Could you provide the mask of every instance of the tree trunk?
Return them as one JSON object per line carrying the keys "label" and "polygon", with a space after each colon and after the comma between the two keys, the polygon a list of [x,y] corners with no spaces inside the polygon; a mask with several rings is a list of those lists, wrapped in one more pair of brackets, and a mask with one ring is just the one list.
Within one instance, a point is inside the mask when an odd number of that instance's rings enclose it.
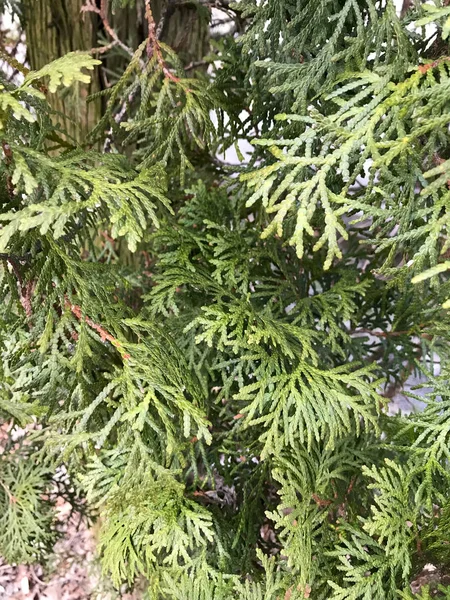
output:
{"label": "tree trunk", "polygon": [[[25,0],[25,28],[27,44],[27,57],[31,68],[35,70],[71,51],[90,49],[96,45],[98,21],[97,16],[89,13],[80,13],[84,0]],[[51,101],[54,109],[60,113],[57,119],[65,130],[78,141],[84,138],[92,125],[98,120],[101,107],[101,102],[86,103],[86,97],[90,94],[101,90],[99,71],[93,74],[90,85],[80,84],[68,89],[66,96],[56,95],[52,96]]]}

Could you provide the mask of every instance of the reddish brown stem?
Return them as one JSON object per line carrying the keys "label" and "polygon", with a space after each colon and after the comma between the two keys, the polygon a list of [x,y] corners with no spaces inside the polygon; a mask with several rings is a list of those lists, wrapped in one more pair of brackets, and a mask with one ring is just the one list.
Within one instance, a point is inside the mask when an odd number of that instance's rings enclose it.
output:
{"label": "reddish brown stem", "polygon": [[80,322],[84,321],[85,323],[99,334],[102,341],[108,341],[119,350],[124,360],[128,360],[130,357],[130,355],[124,352],[123,348],[122,343],[113,336],[106,330],[100,325],[91,320],[88,316],[83,315],[81,307],[78,305],[72,304],[66,297],[65,302],[66,305]]}
{"label": "reddish brown stem", "polygon": [[148,25],[148,33],[147,54],[149,59],[154,53],[162,71],[164,76],[175,83],[180,83],[180,78],[176,77],[170,70],[164,60],[156,31],[156,26],[150,4],[150,0],[145,0],[146,12],[145,12]]}
{"label": "reddish brown stem", "polygon": [[[116,45],[120,46],[124,50],[131,56],[135,56],[133,50],[123,43],[109,22],[108,13],[108,0],[101,0],[99,8],[94,0],[88,0],[81,10],[83,12],[92,12],[99,15],[106,33],[114,41],[103,48],[96,48],[92,49],[92,53],[100,53],[105,52],[112,47]],[[144,66],[143,61],[140,66]]]}
{"label": "reddish brown stem", "polygon": [[321,507],[325,507],[330,505],[333,502],[330,500],[326,500],[322,499],[316,494],[312,494],[312,498],[317,505],[317,506]]}
{"label": "reddish brown stem", "polygon": [[10,503],[13,504],[17,503],[17,500],[13,495],[6,484],[0,480],[0,485],[5,491],[8,497]]}
{"label": "reddish brown stem", "polygon": [[450,57],[448,56],[444,56],[430,63],[424,65],[420,65],[419,64],[418,69],[421,74],[426,74],[428,70],[434,68],[443,62],[450,61]]}

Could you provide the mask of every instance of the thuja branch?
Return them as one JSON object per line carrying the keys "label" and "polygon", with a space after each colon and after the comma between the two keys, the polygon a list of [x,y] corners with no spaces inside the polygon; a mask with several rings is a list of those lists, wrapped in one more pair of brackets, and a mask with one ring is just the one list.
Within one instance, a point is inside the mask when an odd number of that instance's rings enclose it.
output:
{"label": "thuja branch", "polygon": [[96,323],[86,315],[83,315],[81,307],[79,305],[73,304],[66,298],[65,300],[65,304],[80,322],[84,322],[99,334],[101,339],[103,342],[107,341],[109,342],[118,349],[121,355],[124,360],[128,360],[130,357],[130,355],[124,351],[122,343],[113,336],[105,329],[101,325]]}
{"label": "thuja branch", "polygon": [[145,0],[146,12],[145,12],[148,25],[148,33],[147,54],[150,59],[154,54],[155,56],[165,77],[176,83],[180,83],[180,79],[173,74],[168,67],[163,57],[157,34],[156,26],[150,4],[150,0]]}

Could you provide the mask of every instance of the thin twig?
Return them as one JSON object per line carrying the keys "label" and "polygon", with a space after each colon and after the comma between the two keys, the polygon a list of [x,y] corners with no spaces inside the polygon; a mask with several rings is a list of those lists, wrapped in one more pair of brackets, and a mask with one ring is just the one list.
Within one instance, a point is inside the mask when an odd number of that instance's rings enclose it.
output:
{"label": "thin twig", "polygon": [[128,360],[130,357],[130,355],[124,352],[123,348],[122,343],[113,336],[106,330],[100,325],[91,320],[88,316],[83,316],[82,310],[80,306],[71,303],[66,296],[65,303],[66,305],[80,322],[84,321],[85,323],[99,334],[102,341],[108,341],[114,346],[118,349],[121,355],[124,360]]}
{"label": "thin twig", "polygon": [[150,4],[150,0],[145,0],[145,4],[146,8],[145,13],[148,24],[148,33],[147,54],[150,59],[154,54],[155,56],[165,77],[176,83],[180,83],[180,79],[173,74],[168,67],[163,57],[157,34],[155,22]]}
{"label": "thin twig", "polygon": [[112,42],[103,46],[93,48],[90,50],[91,54],[103,54],[110,50],[117,45],[117,43],[114,39]]}
{"label": "thin twig", "polygon": [[[128,54],[133,58],[135,53],[134,53],[133,49],[127,46],[119,37],[109,22],[108,13],[108,0],[101,0],[99,8],[96,4],[94,0],[87,0],[86,4],[81,9],[82,12],[92,12],[99,15],[105,31],[113,41],[113,45],[116,45],[120,47]],[[94,54],[102,51],[97,48],[93,49]],[[142,69],[145,66],[143,61],[140,61]]]}
{"label": "thin twig", "polygon": [[426,74],[428,70],[432,69],[439,65],[439,64],[443,62],[450,61],[450,57],[448,56],[443,56],[433,62],[421,65],[418,66],[418,69],[421,74]]}
{"label": "thin twig", "polygon": [[[110,43],[102,47],[92,48],[91,51],[92,54],[103,54],[117,46],[125,50],[131,57],[135,57],[135,52],[120,40],[117,34],[111,25],[108,18],[108,0],[101,0],[99,8],[94,0],[87,0],[86,4],[81,8],[82,12],[92,12],[99,15],[106,33],[113,39]],[[131,93],[128,97],[122,104],[118,112],[114,118],[116,124],[120,124],[125,116],[128,106],[134,98],[135,93]],[[108,130],[104,145],[104,152],[110,152],[113,140],[113,127]],[[139,64],[142,69],[146,68],[143,60],[139,58]]]}
{"label": "thin twig", "polygon": [[209,65],[211,63],[208,61],[204,60],[200,60],[198,61],[193,61],[184,67],[184,70],[187,71],[194,69],[201,66]]}
{"label": "thin twig", "polygon": [[11,492],[6,484],[1,480],[0,479],[0,484],[3,488],[5,491],[9,499],[9,502],[12,504],[17,502],[17,500]]}

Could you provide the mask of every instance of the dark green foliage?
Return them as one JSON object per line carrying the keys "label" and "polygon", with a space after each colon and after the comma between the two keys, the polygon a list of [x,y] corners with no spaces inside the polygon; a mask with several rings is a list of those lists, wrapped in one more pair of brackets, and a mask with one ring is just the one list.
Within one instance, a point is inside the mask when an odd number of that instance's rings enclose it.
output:
{"label": "dark green foliage", "polygon": [[[132,51],[128,68],[104,92],[105,112],[84,143],[76,144],[56,123],[47,99],[86,78],[86,69],[101,68],[88,54],[73,53],[27,75],[19,85],[3,80],[0,101],[3,148],[0,230],[2,354],[0,408],[8,442],[0,462],[1,551],[9,561],[32,561],[46,553],[57,533],[52,510],[55,483],[63,466],[71,481],[59,493],[82,496],[100,521],[99,548],[105,571],[117,587],[142,575],[148,582],[148,597],[157,600],[267,600],[288,599],[375,600],[434,597],[434,589],[410,593],[410,584],[429,562],[444,576],[450,565],[450,409],[448,385],[450,328],[449,239],[450,190],[448,8],[445,2],[413,6],[401,19],[392,1],[244,0],[226,9],[243,34],[216,40],[208,72],[186,72],[173,50],[158,40],[148,13],[149,39]],[[415,374],[427,381],[422,410],[393,416],[389,402]],[[253,143],[254,153],[234,168],[216,157],[242,140]],[[435,33],[427,40],[424,25],[435,22]]]}

